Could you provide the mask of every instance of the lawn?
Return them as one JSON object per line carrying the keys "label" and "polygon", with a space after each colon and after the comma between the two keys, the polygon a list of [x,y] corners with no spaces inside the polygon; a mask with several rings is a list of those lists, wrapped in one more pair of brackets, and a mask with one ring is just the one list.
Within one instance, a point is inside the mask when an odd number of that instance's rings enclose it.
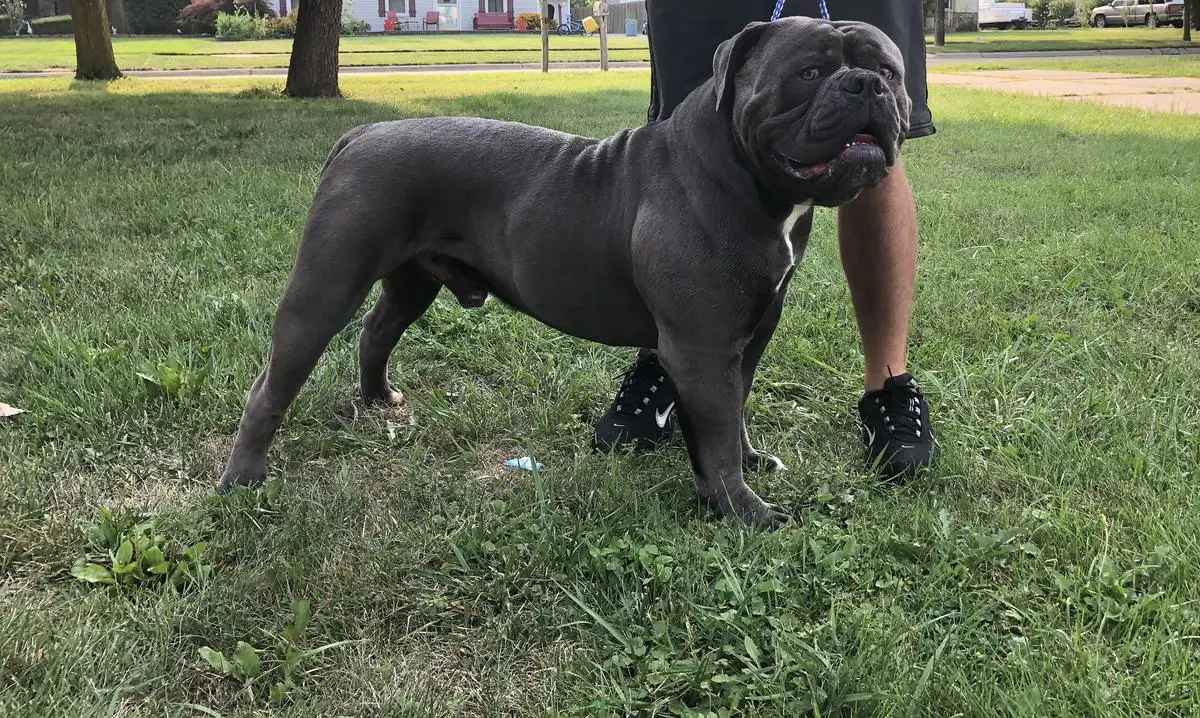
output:
{"label": "lawn", "polygon": [[[409,399],[401,411],[365,410],[354,394],[357,320],[336,338],[281,429],[266,490],[211,497],[249,385],[264,356],[272,313],[323,157],[340,133],[362,121],[440,113],[499,117],[592,134],[608,133],[645,117],[646,72],[346,77],[343,101],[286,102],[259,80],[121,81],[104,89],[53,79],[0,83],[0,400],[28,411],[0,422],[0,716],[656,715],[1194,716],[1200,684],[1200,541],[1196,530],[1200,411],[1200,250],[1197,219],[1200,125],[1192,118],[937,87],[932,98],[940,134],[906,146],[923,234],[911,359],[930,398],[943,454],[935,471],[902,487],[880,488],[861,465],[854,413],[862,366],[829,210],[818,212],[814,237],[751,399],[750,433],[792,470],[750,480],[765,496],[796,511],[797,523],[764,536],[696,509],[682,445],[645,457],[591,455],[586,442],[630,353],[564,337],[492,302],[469,313],[445,297],[400,341],[392,374]],[[124,537],[141,567],[118,587],[80,583],[71,574],[81,556],[112,567],[101,542],[125,565]],[[545,465],[541,473],[505,471],[502,460],[530,454]],[[177,590],[156,579],[149,567],[181,571]]]}
{"label": "lawn", "polygon": [[1123,73],[1135,75],[1157,77],[1200,77],[1200,54],[1169,56],[1131,56],[1059,57],[1050,58],[991,60],[987,59],[963,61],[940,61],[929,64],[930,72],[958,72],[980,70],[1025,70],[1036,69]]}
{"label": "lawn", "polygon": [[[531,33],[504,34],[405,35],[342,37],[340,61],[343,66],[487,63],[524,63],[540,61],[539,36]],[[288,67],[290,40],[223,42],[208,38],[114,37],[114,50],[120,68],[131,70],[151,70]],[[1180,31],[1170,28],[1111,28],[1103,30],[1084,28],[1058,31],[994,31],[948,34],[946,47],[935,49],[930,36],[927,49],[938,54],[1014,51],[1116,49],[1182,46]],[[0,72],[31,71],[74,67],[74,47],[72,38],[0,38]],[[552,36],[551,41],[551,61],[598,61],[599,37]],[[630,38],[618,35],[610,38],[610,53],[613,60],[648,61],[649,53],[645,36]]]}
{"label": "lawn", "polygon": [[1151,28],[1138,27],[1124,28],[1114,27],[1102,29],[1084,27],[1072,29],[1054,30],[990,30],[974,33],[947,33],[945,46],[940,48],[934,47],[932,36],[927,36],[927,47],[933,53],[960,53],[1022,51],[1118,49],[1198,46],[1200,42],[1182,43],[1182,30],[1171,27]]}
{"label": "lawn", "polygon": [[[540,38],[535,33],[508,34],[402,35],[347,37],[340,39],[340,65],[411,65],[510,62],[540,62]],[[121,69],[195,69],[288,67],[291,40],[270,40],[235,42],[218,41],[210,38],[118,37],[113,40],[115,57]],[[0,71],[32,71],[74,67],[74,44],[72,38],[0,38]],[[551,61],[599,60],[599,38],[551,35]],[[649,60],[646,37],[612,36],[610,40],[610,57],[614,60]]]}

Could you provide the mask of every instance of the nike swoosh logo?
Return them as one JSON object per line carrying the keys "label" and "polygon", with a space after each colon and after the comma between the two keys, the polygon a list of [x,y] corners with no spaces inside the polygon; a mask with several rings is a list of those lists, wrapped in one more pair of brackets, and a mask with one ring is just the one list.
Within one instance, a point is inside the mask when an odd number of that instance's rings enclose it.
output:
{"label": "nike swoosh logo", "polygon": [[665,428],[670,414],[676,402],[672,402],[663,409],[663,410],[655,412],[655,420],[659,428],[661,429]]}

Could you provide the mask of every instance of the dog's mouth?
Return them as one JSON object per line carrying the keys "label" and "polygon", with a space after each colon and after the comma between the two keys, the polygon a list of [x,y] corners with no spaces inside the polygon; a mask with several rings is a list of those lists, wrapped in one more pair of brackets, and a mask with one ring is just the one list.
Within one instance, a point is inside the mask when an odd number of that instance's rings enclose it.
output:
{"label": "dog's mouth", "polygon": [[812,181],[830,175],[843,165],[877,162],[890,163],[886,152],[879,144],[874,134],[867,132],[861,132],[856,134],[839,149],[836,154],[825,160],[814,162],[804,162],[777,151],[775,155],[787,173],[803,181]]}

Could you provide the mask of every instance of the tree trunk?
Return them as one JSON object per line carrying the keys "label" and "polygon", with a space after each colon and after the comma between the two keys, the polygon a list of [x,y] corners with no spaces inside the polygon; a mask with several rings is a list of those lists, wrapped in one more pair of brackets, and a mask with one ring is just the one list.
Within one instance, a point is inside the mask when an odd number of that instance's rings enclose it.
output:
{"label": "tree trunk", "polygon": [[340,97],[338,81],[339,50],[342,0],[303,0],[298,6],[298,17],[286,83],[285,94],[294,97]]}
{"label": "tree trunk", "polygon": [[109,21],[118,34],[128,34],[130,31],[124,4],[124,0],[108,0],[107,5]]}
{"label": "tree trunk", "polygon": [[111,41],[110,28],[104,0],[69,0],[69,5],[76,50],[77,64],[75,80],[112,80],[121,77],[121,73],[116,63]]}
{"label": "tree trunk", "polygon": [[935,46],[944,48],[945,42],[946,0],[938,0],[935,3]]}
{"label": "tree trunk", "polygon": [[1192,4],[1191,2],[1185,2],[1183,13],[1183,42],[1191,42]]}

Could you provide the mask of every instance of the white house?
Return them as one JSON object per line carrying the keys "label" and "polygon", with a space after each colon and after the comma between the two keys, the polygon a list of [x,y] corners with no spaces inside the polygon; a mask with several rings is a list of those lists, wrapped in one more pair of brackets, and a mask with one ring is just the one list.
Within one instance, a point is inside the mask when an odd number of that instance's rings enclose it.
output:
{"label": "white house", "polygon": [[[394,13],[399,26],[404,29],[420,31],[426,29],[425,22],[431,13],[437,13],[438,25],[427,27],[431,31],[471,31],[475,29],[473,21],[476,13],[506,13],[514,18],[522,12],[538,12],[539,0],[344,0],[344,9],[353,16],[369,24],[372,32],[382,32],[389,13]],[[299,4],[297,0],[269,0],[272,7],[282,15]]]}

